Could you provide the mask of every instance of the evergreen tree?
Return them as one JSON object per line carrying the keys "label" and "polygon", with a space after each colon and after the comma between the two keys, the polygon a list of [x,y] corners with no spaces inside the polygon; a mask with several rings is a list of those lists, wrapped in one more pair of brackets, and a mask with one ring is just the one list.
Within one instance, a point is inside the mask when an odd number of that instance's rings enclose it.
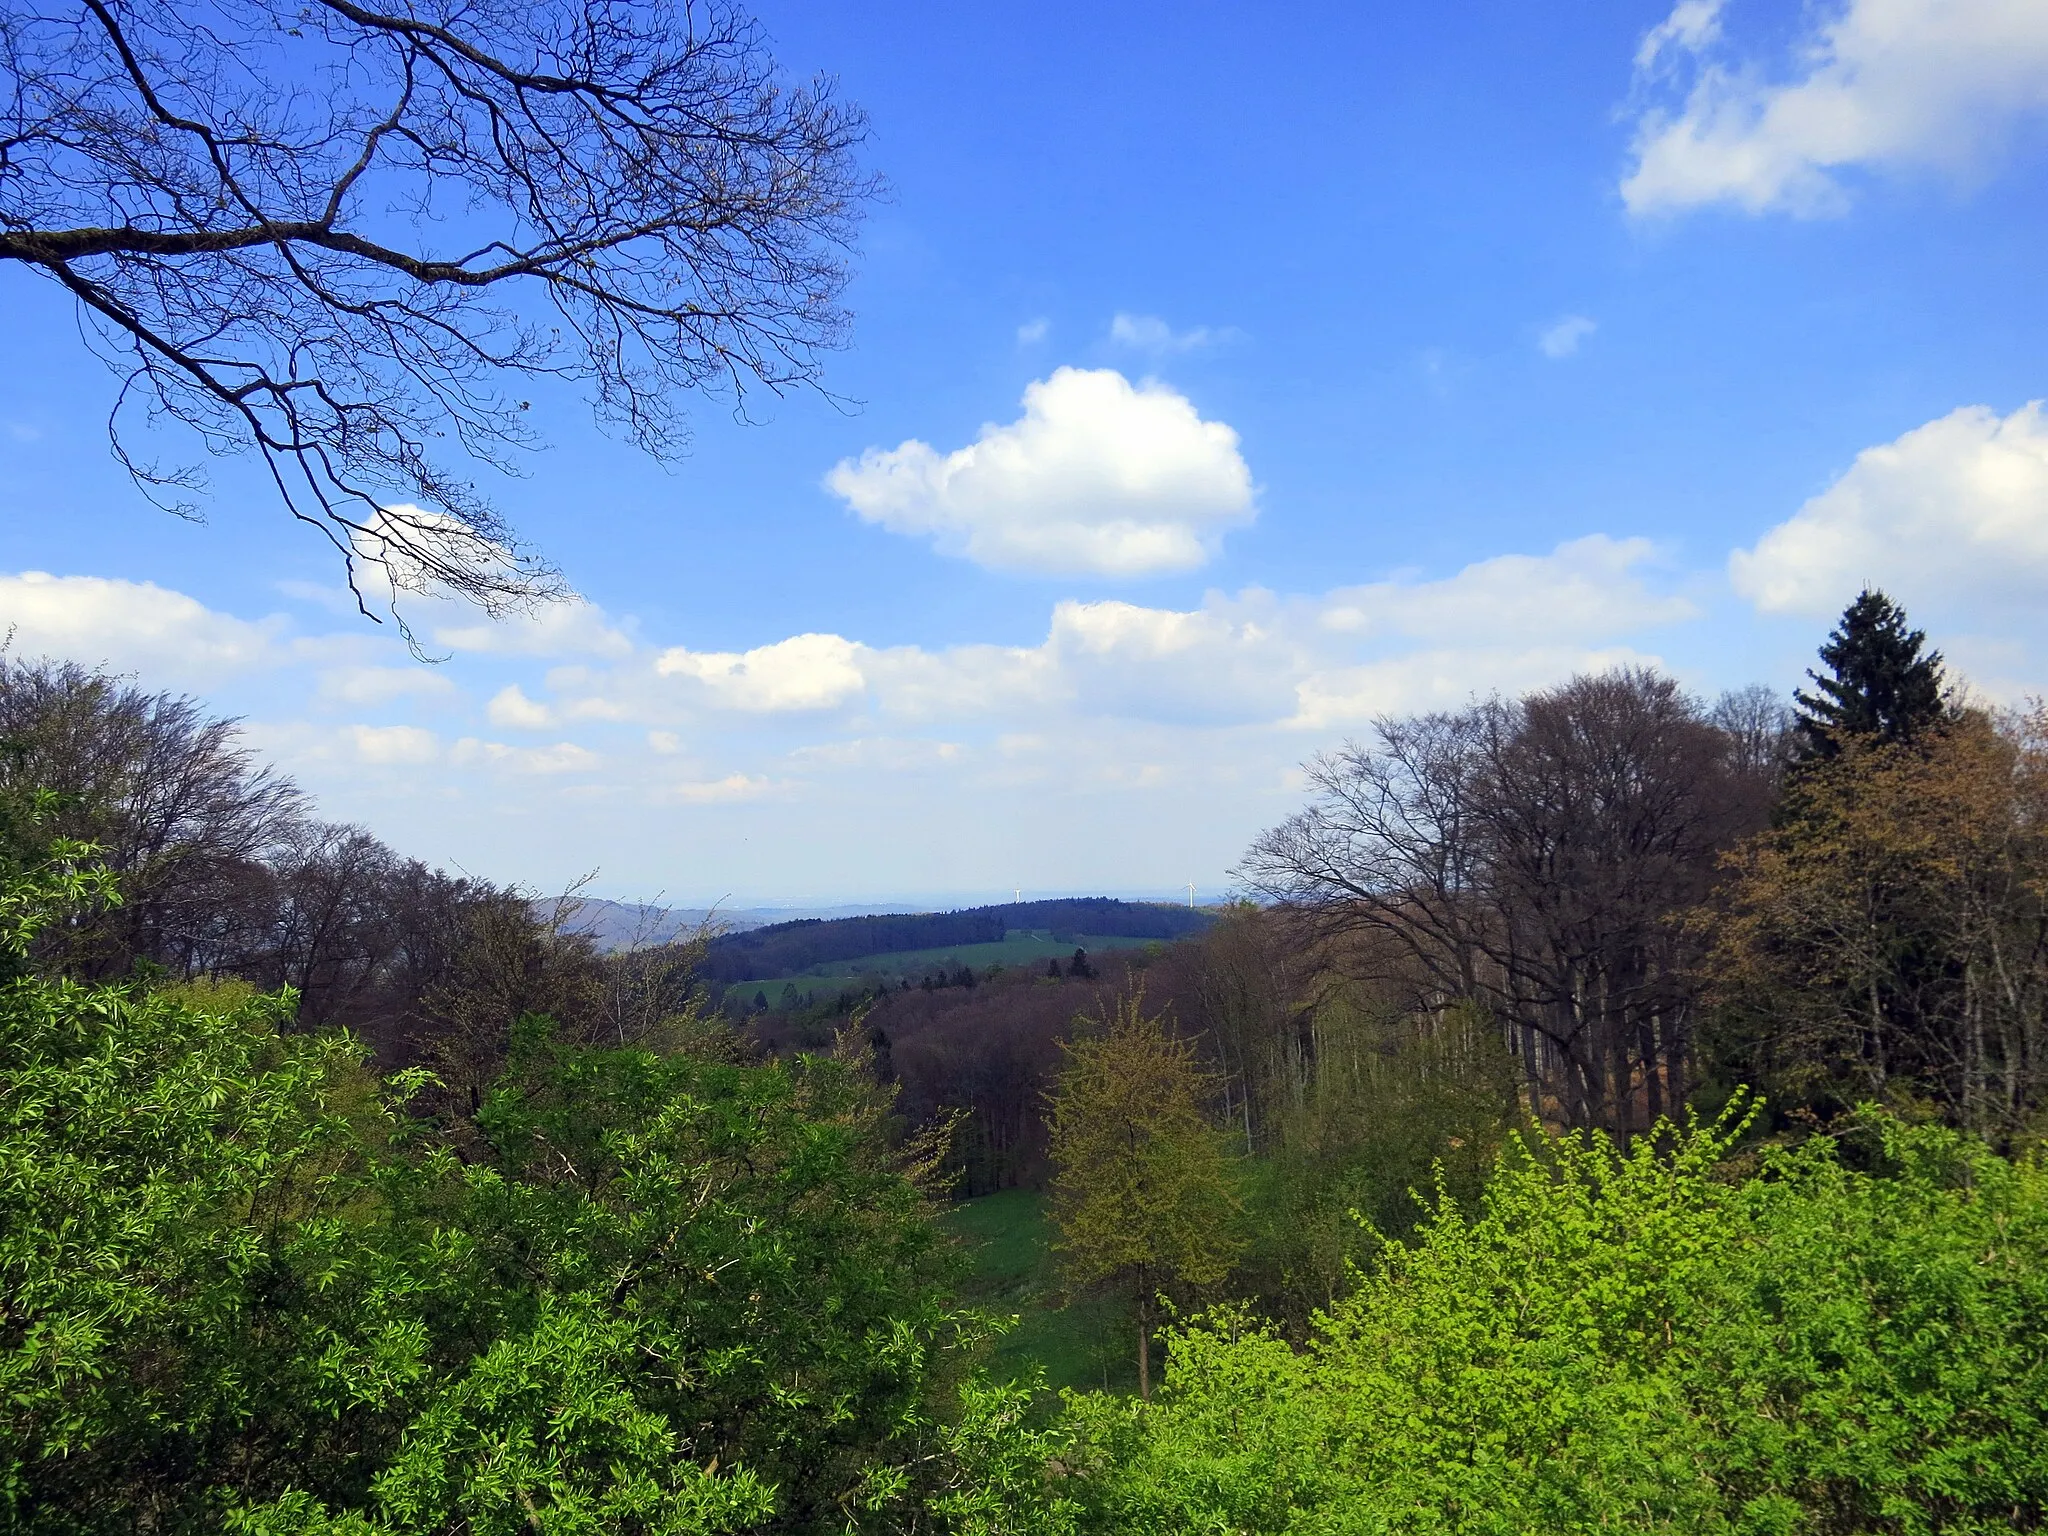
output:
{"label": "evergreen tree", "polygon": [[1923,651],[1925,632],[1908,628],[1904,611],[1881,592],[1867,588],[1850,604],[1819,654],[1828,672],[1808,671],[1817,692],[1796,692],[1800,755],[1806,760],[1835,758],[1848,738],[1866,738],[1878,743],[1909,742],[1922,737],[1945,717],[1941,653]]}

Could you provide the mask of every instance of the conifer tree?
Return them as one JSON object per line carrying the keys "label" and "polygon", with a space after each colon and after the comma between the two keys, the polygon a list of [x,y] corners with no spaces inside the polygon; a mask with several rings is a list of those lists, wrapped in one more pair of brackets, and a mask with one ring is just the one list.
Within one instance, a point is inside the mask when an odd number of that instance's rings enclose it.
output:
{"label": "conifer tree", "polygon": [[1941,653],[1924,651],[1925,633],[1908,627],[1904,611],[1879,590],[1865,589],[1847,609],[1819,653],[1827,673],[1808,670],[1817,692],[1795,692],[1800,755],[1807,760],[1835,758],[1849,739],[1861,738],[1873,744],[1910,742],[1923,737],[1946,716]]}

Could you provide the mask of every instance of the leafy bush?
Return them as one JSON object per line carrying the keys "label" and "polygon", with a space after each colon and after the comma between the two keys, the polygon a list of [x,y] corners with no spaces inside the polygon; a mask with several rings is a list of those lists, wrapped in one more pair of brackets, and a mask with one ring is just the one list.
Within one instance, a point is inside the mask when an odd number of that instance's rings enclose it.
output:
{"label": "leafy bush", "polygon": [[1502,1159],[1474,1215],[1447,1198],[1325,1317],[1303,1352],[1241,1315],[1217,1314],[1177,1335],[1164,1399],[1150,1411],[1098,1395],[1069,1399],[1077,1478],[1093,1527],[1120,1532],[1426,1532],[1977,1533],[2040,1530],[2048,1500],[2048,1169],[2004,1161],[1964,1135],[1867,1114],[1853,1158],[1827,1138],[1765,1153],[1745,1177],[1730,1174],[1733,1127],[1666,1129],[1667,1151],[1645,1137],[1624,1153],[1598,1135],[1516,1148]]}
{"label": "leafy bush", "polygon": [[[290,1002],[237,987],[99,987],[21,976],[0,985],[0,1523],[19,1531],[663,1532],[848,1530],[881,1521],[957,1473],[933,1417],[965,1327],[941,1307],[948,1262],[925,1202],[883,1134],[886,1099],[854,1062],[805,1060],[770,1068],[561,1044],[544,1021],[529,1019],[461,1157],[403,1107],[419,1076],[380,1086],[350,1038],[286,1033]],[[0,894],[0,925],[16,949],[94,882],[68,866]]]}

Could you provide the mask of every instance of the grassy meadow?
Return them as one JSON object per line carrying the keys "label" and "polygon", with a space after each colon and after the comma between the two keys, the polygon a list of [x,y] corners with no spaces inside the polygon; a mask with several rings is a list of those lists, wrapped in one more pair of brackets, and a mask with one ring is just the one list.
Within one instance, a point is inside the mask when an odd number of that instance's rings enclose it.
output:
{"label": "grassy meadow", "polygon": [[1064,1306],[1044,1194],[1014,1188],[955,1204],[943,1222],[966,1249],[972,1267],[961,1288],[966,1303],[999,1316],[1014,1316],[1018,1323],[996,1343],[990,1368],[999,1379],[1015,1380],[1042,1366],[1049,1388],[1135,1390],[1133,1347],[1115,1306],[1086,1296]]}

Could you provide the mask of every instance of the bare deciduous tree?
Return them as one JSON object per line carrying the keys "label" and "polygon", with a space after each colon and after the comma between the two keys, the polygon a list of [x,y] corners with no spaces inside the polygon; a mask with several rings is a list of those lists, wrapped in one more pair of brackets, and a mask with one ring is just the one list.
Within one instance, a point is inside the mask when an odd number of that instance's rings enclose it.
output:
{"label": "bare deciduous tree", "polygon": [[125,971],[138,956],[184,975],[212,970],[221,954],[249,948],[248,915],[266,904],[251,891],[269,879],[264,861],[300,828],[304,807],[298,790],[241,746],[234,721],[208,718],[191,698],[147,693],[108,675],[70,664],[0,660],[0,789],[54,792],[57,803],[50,832],[92,842],[121,881],[124,904],[45,938],[75,975],[100,976]]}
{"label": "bare deciduous tree", "polygon": [[587,387],[601,421],[658,455],[685,444],[678,393],[815,382],[818,350],[840,336],[844,251],[869,182],[853,161],[865,121],[824,83],[784,85],[755,24],[721,0],[70,0],[0,9],[0,256],[47,276],[76,301],[88,338],[123,379],[110,427],[118,458],[162,506],[190,514],[198,472],[153,464],[123,434],[132,412],[192,428],[210,452],[255,451],[292,514],[324,531],[349,568],[380,567],[398,591],[453,590],[495,611],[566,592],[558,573],[514,538],[459,466],[435,457],[435,440],[451,435],[467,457],[503,468],[534,437],[506,381],[543,375]]}
{"label": "bare deciduous tree", "polygon": [[1697,941],[1679,921],[1710,889],[1720,852],[1763,821],[1770,788],[1768,773],[1667,678],[1636,669],[1576,680],[1517,702],[1494,700],[1460,713],[1379,722],[1372,745],[1351,744],[1310,764],[1310,807],[1256,841],[1241,871],[1255,890],[1303,914],[1321,937],[1364,937],[1349,953],[1393,962],[1383,979],[1422,978],[1422,1008],[1476,1000],[1494,1013],[1522,1058],[1534,1099],[1572,1121],[1632,1130],[1683,1099],[1693,1040]]}

